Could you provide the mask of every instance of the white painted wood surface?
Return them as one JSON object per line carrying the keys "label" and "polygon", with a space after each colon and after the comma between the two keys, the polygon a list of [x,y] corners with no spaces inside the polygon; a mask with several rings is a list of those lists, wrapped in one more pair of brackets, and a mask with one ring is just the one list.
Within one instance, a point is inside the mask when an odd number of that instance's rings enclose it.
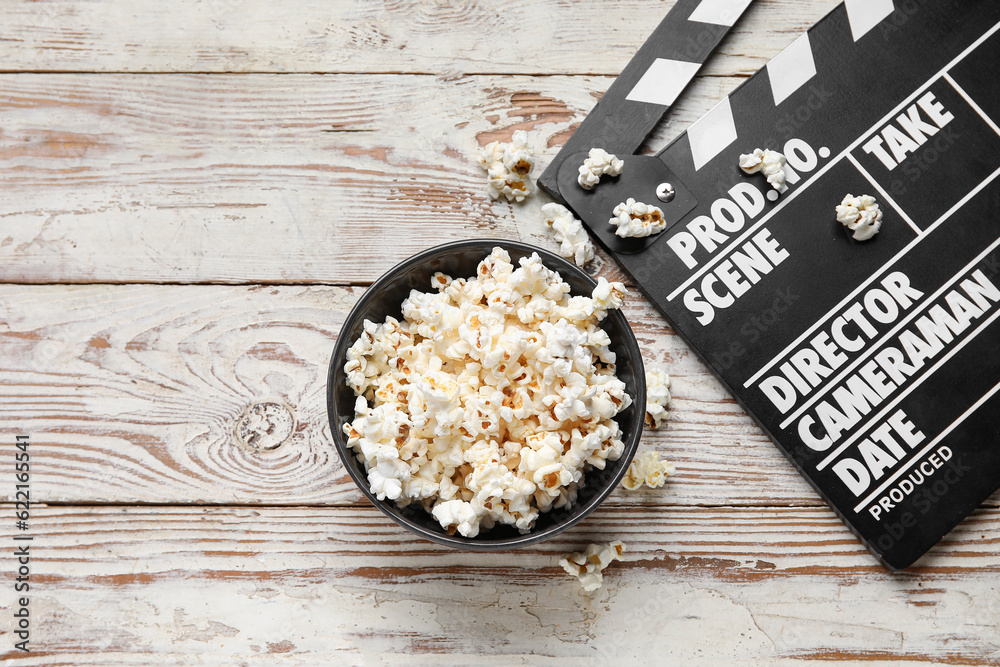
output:
{"label": "white painted wood surface", "polygon": [[[541,196],[513,206],[485,197],[484,176],[474,157],[479,146],[530,129],[544,165],[612,81],[611,77],[476,76],[452,80],[410,75],[0,75],[0,86],[9,96],[0,100],[0,173],[6,186],[0,200],[0,279],[15,282],[369,282],[402,259],[439,242],[479,236],[517,239],[556,248],[541,221]],[[652,141],[663,143],[668,133],[677,133],[740,81],[732,77],[705,77]]]}
{"label": "white painted wood surface", "polygon": [[[4,38],[0,43],[0,70],[19,71],[143,72],[420,73],[453,76],[463,74],[602,74],[616,76],[673,4],[671,0],[655,2],[640,0],[567,2],[559,0],[493,0],[454,2],[442,0],[377,0],[366,2],[326,2],[322,0],[275,3],[264,0],[180,0],[168,3],[140,0],[123,5],[83,0],[52,0],[39,4],[18,0],[3,0]],[[736,38],[722,47],[708,74],[750,74],[837,4],[829,0],[755,0],[759,6],[735,28]]]}
{"label": "white painted wood surface", "polygon": [[[662,490],[630,494],[617,490],[590,519],[549,543],[519,551],[484,556],[451,551],[413,537],[371,508],[347,477],[332,448],[324,405],[326,367],[342,318],[367,285],[396,261],[441,241],[471,237],[515,238],[554,249],[540,221],[541,195],[519,206],[490,202],[474,159],[476,146],[529,129],[545,165],[673,2],[320,2],[203,1],[112,3],[99,0],[0,1],[0,470],[8,471],[16,433],[31,434],[34,472],[33,654],[11,651],[12,558],[0,557],[0,660],[12,665],[250,665],[397,664],[589,664],[778,665],[802,663],[1000,664],[1000,494],[991,499],[907,573],[888,573],[866,552],[654,310],[638,296],[626,308],[647,361],[666,364],[674,378],[674,419],[643,442],[677,463],[679,474]],[[660,147],[836,4],[830,0],[760,0],[648,143]],[[556,565],[559,554],[617,537],[627,542],[626,560],[608,569],[605,588],[587,596]],[[296,421],[288,442],[270,451],[248,451],[234,436],[243,411],[262,401],[284,406]],[[0,476],[0,521],[6,554],[13,517],[12,478]],[[613,278],[621,274],[603,256],[590,270]]]}
{"label": "white painted wood surface", "polygon": [[[1000,537],[1000,511],[979,510],[909,573],[884,572],[843,530],[839,520],[819,508],[602,508],[578,528],[537,547],[499,554],[474,554],[450,550],[419,539],[387,521],[375,508],[51,507],[37,513],[38,531],[45,534],[45,556],[36,566],[40,582],[34,601],[42,653],[12,664],[57,665],[160,665],[471,664],[490,656],[504,664],[684,664],[757,665],[874,661],[883,663],[988,664],[995,660],[1000,627],[988,621],[1000,612],[995,553]],[[604,588],[587,595],[558,567],[559,556],[588,542],[618,539],[629,545],[623,561],[607,571]]]}

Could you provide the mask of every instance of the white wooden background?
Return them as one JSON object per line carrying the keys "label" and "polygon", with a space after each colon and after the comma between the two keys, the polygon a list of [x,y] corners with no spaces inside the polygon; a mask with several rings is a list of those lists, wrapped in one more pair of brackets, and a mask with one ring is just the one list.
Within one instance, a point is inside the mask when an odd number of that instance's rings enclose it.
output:
{"label": "white wooden background", "polygon": [[[713,665],[881,662],[891,664],[1000,664],[1000,495],[990,500],[906,573],[888,573],[875,562],[648,304],[636,296],[626,309],[648,362],[667,364],[674,379],[674,419],[642,442],[677,463],[678,474],[663,490],[615,494],[581,526],[535,548],[489,555],[456,552],[418,539],[384,519],[356,490],[334,453],[324,406],[326,365],[343,318],[364,287],[397,261],[438,242],[471,237],[505,237],[554,248],[538,214],[543,195],[517,206],[489,201],[474,155],[478,146],[526,128],[547,163],[673,3],[669,0],[338,1],[154,0],[0,0],[0,500],[0,660],[9,665],[180,665],[465,664],[488,658],[507,664],[611,663]],[[660,147],[834,6],[833,0],[758,0],[646,147]],[[30,655],[12,651],[13,442],[19,432],[32,436],[32,647]],[[630,549],[597,593],[586,595],[556,564],[560,554],[617,537]],[[244,411],[269,402],[289,417],[288,438],[274,450],[249,450],[237,438]],[[612,277],[617,268],[602,256],[593,271]]]}

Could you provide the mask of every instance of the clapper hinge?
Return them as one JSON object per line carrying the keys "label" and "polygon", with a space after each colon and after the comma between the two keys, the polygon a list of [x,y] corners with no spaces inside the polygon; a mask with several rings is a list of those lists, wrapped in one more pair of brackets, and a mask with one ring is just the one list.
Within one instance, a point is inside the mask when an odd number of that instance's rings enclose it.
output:
{"label": "clapper hinge", "polygon": [[[626,157],[623,173],[615,178],[603,177],[595,188],[586,191],[577,181],[579,168],[587,157],[586,151],[566,157],[558,171],[558,188],[566,203],[608,250],[622,254],[636,254],[644,251],[666,234],[668,230],[696,208],[699,201],[658,157],[647,155],[634,155]],[[667,229],[662,233],[644,238],[621,238],[615,235],[616,228],[609,223],[615,207],[630,198],[662,209]],[[668,185],[673,192],[672,198],[667,195]]]}

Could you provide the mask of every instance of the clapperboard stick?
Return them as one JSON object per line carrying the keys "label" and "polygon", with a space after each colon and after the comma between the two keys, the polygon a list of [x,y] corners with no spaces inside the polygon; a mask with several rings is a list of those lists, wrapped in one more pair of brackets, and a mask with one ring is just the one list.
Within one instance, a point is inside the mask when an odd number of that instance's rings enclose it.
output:
{"label": "clapperboard stick", "polygon": [[[1000,173],[1000,4],[992,0],[846,0],[654,157],[619,152],[626,170],[587,192],[575,183],[586,150],[562,156],[555,181],[562,198],[807,480],[884,565],[905,569],[1000,487],[1000,345]],[[863,244],[854,240],[834,218],[834,207],[847,193],[876,195],[886,216],[881,234]],[[608,223],[612,207],[630,197],[663,207],[667,231],[645,239],[618,239]],[[788,188],[780,192],[738,170],[739,155],[755,148],[775,148],[788,156]],[[600,131],[586,141],[605,148]],[[629,114],[603,116],[609,125]]]}
{"label": "clapperboard stick", "polygon": [[616,154],[632,155],[687,86],[753,0],[678,0],[673,7],[606,92],[538,179],[539,186],[548,194],[559,201],[563,199],[559,192],[558,173],[561,165],[569,157],[597,146]]}

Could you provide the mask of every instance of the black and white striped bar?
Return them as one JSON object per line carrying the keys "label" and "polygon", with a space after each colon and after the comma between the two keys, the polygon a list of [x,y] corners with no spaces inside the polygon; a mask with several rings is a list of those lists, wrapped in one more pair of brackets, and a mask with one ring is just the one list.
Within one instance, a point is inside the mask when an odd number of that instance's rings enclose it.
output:
{"label": "black and white striped bar", "polygon": [[567,157],[597,146],[615,154],[632,155],[691,81],[753,0],[679,0],[670,11],[538,179],[539,186],[553,197],[561,200],[558,183],[558,171]]}
{"label": "black and white striped bar", "polygon": [[[800,36],[766,65],[767,78],[775,107],[779,106],[812,80],[817,74],[814,48],[808,32]],[[727,97],[686,132],[695,169],[701,168],[735,141],[738,136],[730,102]],[[849,0],[843,5],[853,41],[856,42],[873,30],[896,10],[891,0]]]}

